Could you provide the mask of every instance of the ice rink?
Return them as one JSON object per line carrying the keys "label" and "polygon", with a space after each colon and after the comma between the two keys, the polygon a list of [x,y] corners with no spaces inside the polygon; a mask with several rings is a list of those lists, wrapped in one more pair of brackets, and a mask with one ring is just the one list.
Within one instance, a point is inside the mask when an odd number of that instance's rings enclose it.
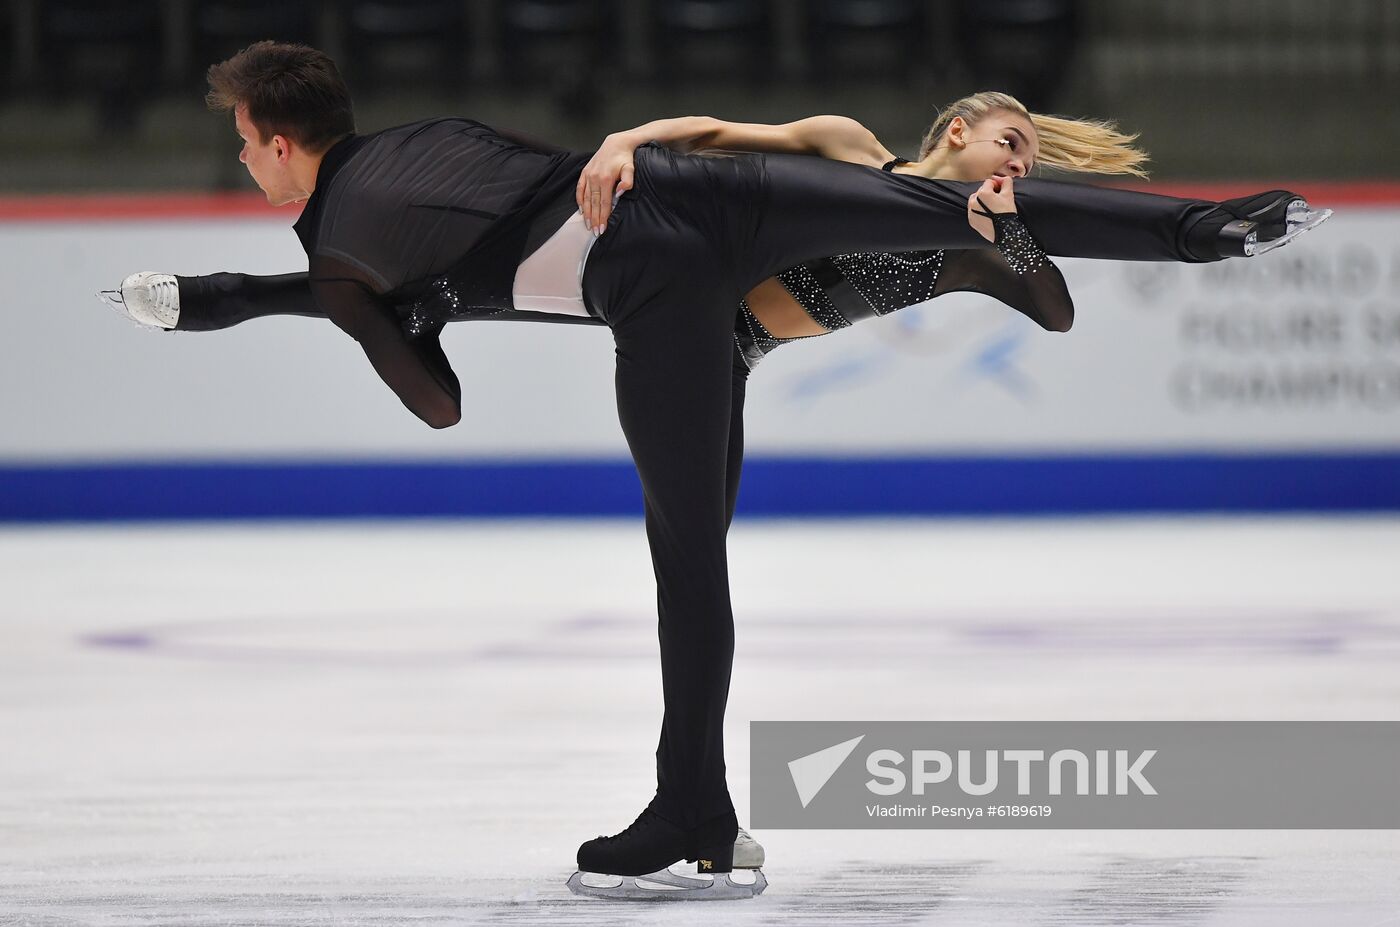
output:
{"label": "ice rink", "polygon": [[[570,896],[564,885],[580,841],[624,828],[652,795],[660,704],[653,580],[640,521],[427,522],[4,529],[0,538],[0,925],[727,924],[1400,925],[1400,834],[1392,831],[754,831],[767,850],[769,890],[757,900],[712,904],[626,905]],[[1400,719],[1400,519],[1135,519],[1085,520],[736,522],[730,544],[738,646],[728,725],[730,783],[742,823],[748,822],[748,721],[757,719],[950,720]]]}

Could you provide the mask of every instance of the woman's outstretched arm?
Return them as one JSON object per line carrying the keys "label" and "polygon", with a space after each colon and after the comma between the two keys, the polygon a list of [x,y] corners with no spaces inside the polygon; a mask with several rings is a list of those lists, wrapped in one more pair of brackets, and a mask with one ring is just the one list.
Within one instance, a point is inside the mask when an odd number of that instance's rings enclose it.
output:
{"label": "woman's outstretched arm", "polygon": [[836,115],[819,115],[783,124],[759,124],[730,122],[707,116],[688,116],[658,120],[608,136],[580,175],[576,190],[577,203],[590,229],[604,229],[616,195],[633,187],[633,151],[651,141],[683,154],[712,150],[812,155],[833,160],[878,166],[894,158],[870,130],[852,118]]}

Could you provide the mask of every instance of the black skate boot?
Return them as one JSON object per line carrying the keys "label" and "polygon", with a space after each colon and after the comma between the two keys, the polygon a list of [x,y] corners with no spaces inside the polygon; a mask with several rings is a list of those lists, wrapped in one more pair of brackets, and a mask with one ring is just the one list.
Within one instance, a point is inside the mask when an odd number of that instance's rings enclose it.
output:
{"label": "black skate boot", "polygon": [[[599,837],[580,845],[577,859],[579,870],[567,883],[574,893],[626,900],[701,900],[747,898],[763,892],[767,880],[756,868],[753,883],[732,879],[737,822],[732,810],[691,830],[676,825],[646,808],[632,825],[617,835]],[[696,863],[696,871],[709,879],[677,875],[669,871],[670,866],[682,860]],[[585,881],[585,872],[602,877],[601,883]]]}
{"label": "black skate boot", "polygon": [[1187,232],[1186,249],[1203,262],[1228,257],[1246,257],[1266,253],[1290,242],[1299,235],[1319,225],[1331,215],[1331,210],[1311,208],[1303,197],[1286,190],[1277,190],[1225,201],[1199,218]]}

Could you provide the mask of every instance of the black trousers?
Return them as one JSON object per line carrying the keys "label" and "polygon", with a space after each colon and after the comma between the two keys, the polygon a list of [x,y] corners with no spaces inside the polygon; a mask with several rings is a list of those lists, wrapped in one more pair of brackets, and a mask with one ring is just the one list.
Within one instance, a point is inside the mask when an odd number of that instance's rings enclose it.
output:
{"label": "black trousers", "polygon": [[[684,157],[652,146],[637,151],[634,190],[623,196],[590,255],[584,279],[584,299],[612,328],[616,346],[616,395],[621,425],[643,486],[647,533],[656,577],[665,712],[657,755],[658,790],[652,809],[676,823],[691,827],[733,809],[725,784],[723,725],[735,647],[725,539],[737,496],[742,450],[743,377],[734,368],[733,320],[738,299],[760,281],[803,260],[848,252],[990,247],[967,223],[967,198],[980,184],[926,180],[806,157],[767,155],[717,159]],[[1027,181],[1017,184],[1018,209],[1051,254],[1117,259],[1195,261],[1184,249],[1184,230],[1215,204],[1094,188]]]}
{"label": "black trousers", "polygon": [[[733,335],[737,302],[753,285],[801,261],[850,252],[992,247],[967,224],[967,199],[978,183],[930,180],[808,157],[771,155],[692,159],[651,145],[637,151],[634,189],[622,197],[588,259],[583,296],[615,335],[617,412],[643,488],[647,532],[656,580],[665,713],[657,754],[656,813],[686,827],[733,811],[725,779],[723,728],[735,641],[725,537],[735,509],[742,461],[742,415],[747,369],[735,354]],[[1054,181],[1023,180],[1016,183],[1017,209],[1050,254],[1104,259],[1199,262],[1185,247],[1186,231],[1217,204]],[[224,327],[217,319],[242,321],[254,314],[315,314],[294,275],[273,279],[249,300],[241,274],[181,279],[182,328]]]}

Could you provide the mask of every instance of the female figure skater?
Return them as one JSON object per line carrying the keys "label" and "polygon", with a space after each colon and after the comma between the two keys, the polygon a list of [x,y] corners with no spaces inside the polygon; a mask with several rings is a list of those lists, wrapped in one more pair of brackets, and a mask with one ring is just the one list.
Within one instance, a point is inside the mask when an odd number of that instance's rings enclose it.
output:
{"label": "female figure skater", "polygon": [[[461,389],[435,337],[446,319],[501,316],[535,306],[609,325],[616,343],[618,410],[644,490],[647,528],[657,579],[665,707],[655,799],[625,832],[580,846],[579,869],[632,877],[661,872],[683,858],[709,873],[729,872],[737,825],[725,782],[721,733],[734,647],[724,539],[737,489],[741,439],[735,402],[742,402],[742,379],[735,366],[735,305],[776,273],[825,256],[909,248],[996,253],[1034,311],[1048,311],[1027,294],[1058,277],[1045,253],[1130,260],[1214,260],[1239,251],[1233,213],[1217,204],[1038,182],[1033,212],[1013,196],[1013,177],[974,184],[782,154],[699,160],[647,145],[634,153],[630,189],[606,219],[606,234],[596,238],[575,206],[584,159],[461,119],[430,120],[365,136],[355,135],[348,94],[328,57],[304,47],[259,43],[210,70],[215,108],[231,109],[246,146],[241,157],[272,204],[308,201],[296,228],[309,259],[306,279],[209,279],[209,290],[227,292],[225,320],[250,315],[248,293],[261,292],[286,311],[306,313],[307,301],[358,341],[377,372],[415,414],[436,428],[461,419]],[[187,299],[186,282],[159,277],[127,282],[113,300],[169,328],[217,327],[185,314],[209,292]],[[1288,222],[1289,193],[1259,204],[1259,239],[1282,240],[1303,227]],[[762,890],[716,879],[713,888],[681,891],[735,897]],[[1029,139],[1042,159],[1057,157],[1043,139]],[[634,897],[642,889],[626,881],[609,895]]]}
{"label": "female figure skater", "polygon": [[[896,157],[862,124],[842,116],[818,116],[783,125],[739,124],[699,116],[660,120],[608,137],[581,174],[576,193],[579,210],[592,228],[603,229],[616,196],[632,187],[634,149],[651,141],[683,153],[710,150],[807,154],[934,179],[989,181],[994,192],[1006,191],[1005,207],[1024,216],[1048,209],[1063,211],[1080,191],[1066,185],[1014,184],[1037,163],[1072,172],[1148,176],[1141,168],[1147,155],[1131,145],[1137,136],[1122,135],[1108,122],[1069,119],[1030,113],[1018,100],[1004,93],[982,91],[948,105],[924,135],[917,162]],[[950,292],[966,289],[986,293],[1023,312],[1049,331],[1067,331],[1073,320],[1073,306],[1057,274],[1046,275],[1058,282],[1018,273],[994,252],[945,250],[902,254],[852,254],[806,262],[761,283],[740,302],[736,340],[750,369],[779,344],[822,334]],[[1208,261],[1269,251],[1326,218],[1330,211],[1314,212],[1285,190],[1218,203],[1194,202],[1217,213],[1217,222],[1196,226],[1182,244],[1183,260]],[[1183,224],[1179,199],[1134,200],[1144,224]],[[1288,230],[1261,243],[1253,221],[1279,211],[1281,201]],[[987,240],[995,240],[992,217],[970,207],[969,221]],[[1154,201],[1161,211],[1155,216],[1144,207]]]}

